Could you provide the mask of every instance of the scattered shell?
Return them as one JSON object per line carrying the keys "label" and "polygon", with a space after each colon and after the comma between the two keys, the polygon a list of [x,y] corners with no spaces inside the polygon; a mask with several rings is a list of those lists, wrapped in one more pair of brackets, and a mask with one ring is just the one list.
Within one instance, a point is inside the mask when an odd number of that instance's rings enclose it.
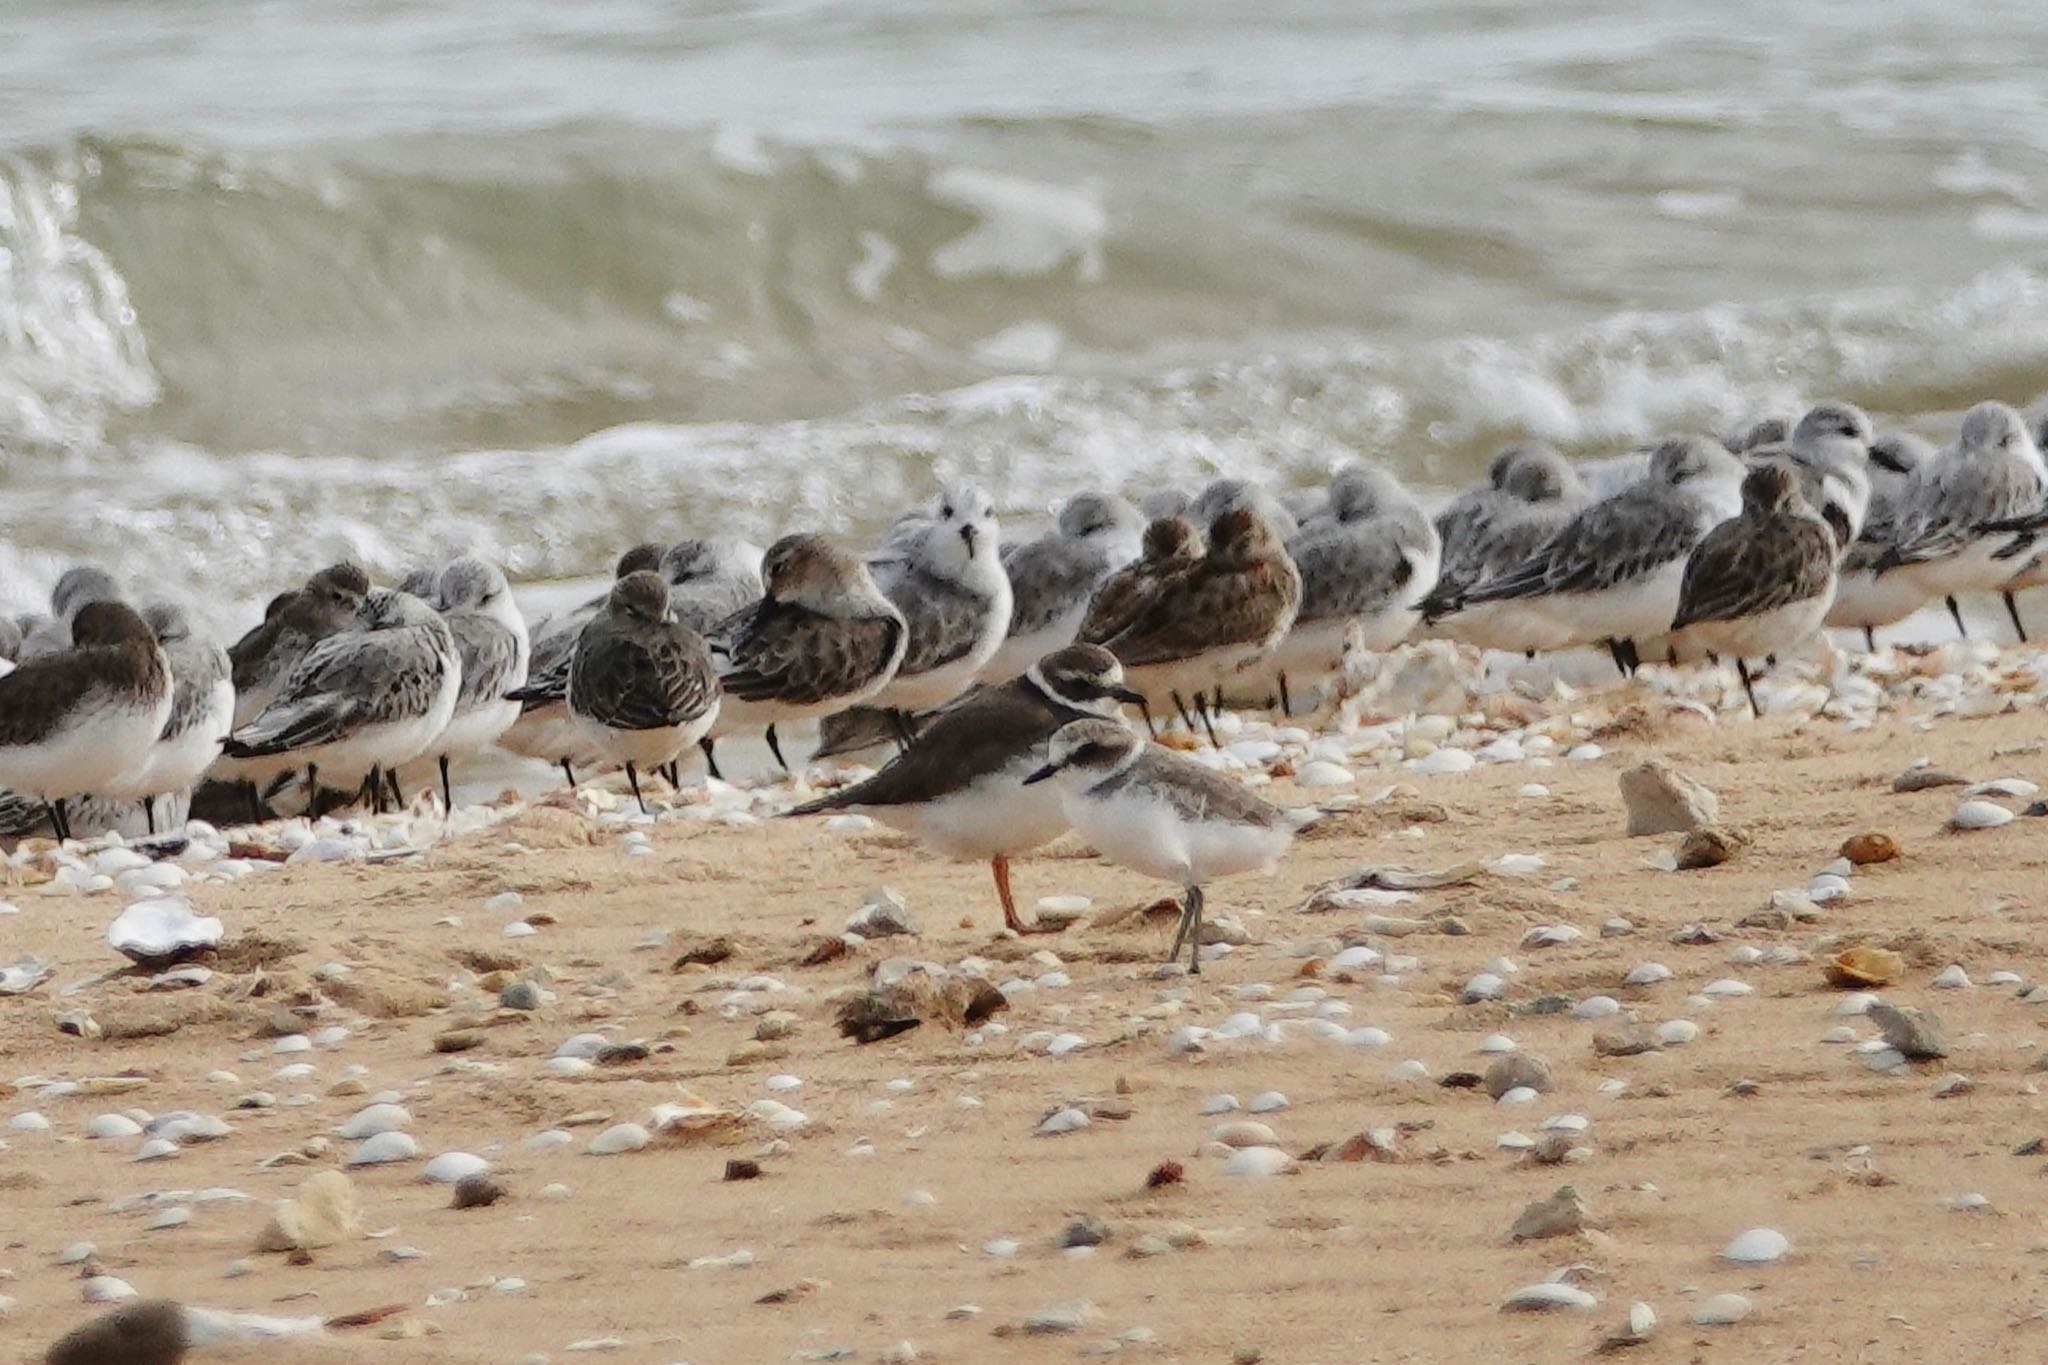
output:
{"label": "scattered shell", "polygon": [[1959,804],[1950,820],[1950,827],[1957,830],[1978,830],[1996,828],[2012,822],[2016,817],[2011,810],[1987,800],[1979,799],[1968,799]]}
{"label": "scattered shell", "polygon": [[619,1154],[641,1150],[649,1145],[652,1139],[647,1129],[635,1123],[620,1123],[606,1129],[591,1140],[586,1149],[588,1154],[601,1156]]}
{"label": "scattered shell", "polygon": [[153,968],[167,967],[219,946],[224,933],[222,922],[217,918],[197,916],[182,897],[149,898],[132,903],[116,918],[107,931],[107,942],[117,951],[140,965]]}
{"label": "scattered shell", "polygon": [[422,1172],[422,1179],[428,1183],[454,1184],[468,1177],[482,1175],[490,1169],[490,1163],[482,1158],[466,1152],[452,1151],[438,1156],[429,1161]]}
{"label": "scattered shell", "polygon": [[1872,831],[1852,836],[1841,845],[1840,855],[1851,863],[1860,866],[1879,864],[1897,859],[1902,851],[1898,841],[1889,834]]}
{"label": "scattered shell", "polygon": [[1612,1017],[1620,1013],[1622,1009],[1620,1002],[1609,996],[1595,995],[1578,1002],[1571,1010],[1573,1017],[1582,1020],[1594,1020]]}
{"label": "scattered shell", "polygon": [[1659,1024],[1655,1031],[1655,1037],[1659,1044],[1665,1046],[1681,1046],[1695,1041],[1699,1034],[1699,1028],[1693,1021],[1685,1019],[1674,1019]]}
{"label": "scattered shell", "polygon": [[1857,945],[1838,953],[1822,962],[1824,978],[1832,985],[1855,989],[1883,987],[1897,982],[1904,975],[1905,961],[1900,955],[1889,950]]}
{"label": "scattered shell", "polygon": [[1497,1101],[1513,1090],[1525,1088],[1541,1094],[1552,1088],[1552,1074],[1550,1064],[1541,1055],[1525,1052],[1514,1052],[1499,1057],[1486,1069],[1483,1084],[1488,1096]]}
{"label": "scattered shell", "polygon": [[362,1142],[345,1163],[351,1167],[387,1164],[412,1160],[418,1157],[419,1149],[415,1140],[408,1134],[398,1131],[385,1131],[377,1134]]}
{"label": "scattered shell", "polygon": [[24,994],[36,988],[54,974],[55,966],[54,962],[31,955],[26,955],[7,967],[0,967],[0,995],[17,995]]}
{"label": "scattered shell", "polygon": [[1563,1310],[1587,1311],[1596,1306],[1598,1301],[1593,1295],[1572,1285],[1556,1282],[1544,1282],[1524,1287],[1509,1295],[1500,1306],[1501,1312],[1541,1312]]}
{"label": "scattered shell", "polygon": [[1791,1243],[1785,1235],[1772,1228],[1760,1227],[1747,1230],[1730,1241],[1720,1252],[1720,1259],[1739,1264],[1771,1264],[1783,1259],[1791,1251]]}
{"label": "scattered shell", "polygon": [[1935,989],[1956,990],[1970,988],[1972,982],[1964,968],[1958,964],[1952,964],[1930,980],[1930,986]]}
{"label": "scattered shell", "polygon": [[1752,1310],[1751,1302],[1742,1295],[1734,1293],[1723,1293],[1711,1297],[1700,1303],[1694,1311],[1692,1319],[1695,1324],[1703,1326],[1720,1326],[1731,1325],[1748,1316]]}
{"label": "scattered shell", "polygon": [[1666,965],[1653,961],[1648,961],[1639,964],[1629,970],[1624,979],[1624,985],[1640,987],[1657,984],[1670,979],[1673,973]]}
{"label": "scattered shell", "polygon": [[1222,1174],[1229,1176],[1257,1179],[1270,1177],[1294,1169],[1294,1161],[1283,1149],[1270,1146],[1255,1146],[1235,1150],[1222,1167]]}
{"label": "scattered shell", "polygon": [[337,1244],[361,1231],[361,1204],[352,1182],[344,1173],[329,1170],[308,1177],[293,1199],[277,1201],[268,1224],[256,1239],[257,1252],[287,1252],[295,1250],[314,1250]]}

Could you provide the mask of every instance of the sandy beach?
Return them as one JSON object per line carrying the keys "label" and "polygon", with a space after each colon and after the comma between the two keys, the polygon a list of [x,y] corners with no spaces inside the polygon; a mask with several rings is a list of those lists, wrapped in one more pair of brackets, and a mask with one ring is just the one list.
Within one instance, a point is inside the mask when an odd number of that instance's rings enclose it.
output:
{"label": "sandy beach", "polygon": [[[2040,674],[2005,656],[2011,710],[1966,720],[1907,698],[1875,710],[1866,726],[1689,708],[1648,690],[1615,690],[1491,727],[1559,730],[1601,752],[1442,774],[1357,762],[1355,789],[1299,789],[1277,763],[1273,799],[1329,808],[1274,878],[1231,881],[1210,895],[1249,938],[1191,979],[1157,979],[1171,918],[1117,917],[1163,892],[1066,841],[1016,866],[1019,897],[1087,896],[1091,910],[1063,934],[1004,940],[986,867],[937,862],[891,832],[760,817],[790,794],[705,798],[634,836],[569,801],[521,807],[496,826],[388,864],[297,864],[189,891],[196,908],[224,919],[229,944],[197,989],[149,992],[103,942],[121,897],[47,895],[42,860],[17,858],[0,959],[53,958],[53,979],[0,1005],[0,1189],[6,1190],[0,1358],[26,1361],[90,1314],[65,1248],[90,1240],[92,1269],[189,1304],[291,1315],[407,1307],[375,1328],[247,1351],[252,1358],[474,1362],[587,1359],[706,1365],[805,1360],[1554,1361],[1587,1354],[1645,1301],[1661,1320],[1629,1360],[2037,1360],[2048,1348],[2039,1202],[2044,1158],[2012,1154],[2048,1131],[2038,1080],[2048,1012],[2018,997],[2043,972],[2048,821],[1952,833],[1958,786],[1894,793],[1894,778],[1919,760],[1968,780],[2043,778]],[[353,1171],[366,1229],[295,1264],[253,1249],[272,1204],[355,1148],[331,1132],[382,1090],[403,1100],[423,1159]],[[836,1032],[835,998],[896,957],[987,960],[1010,1006],[974,1030],[933,1023],[865,1047]],[[1938,1013],[1951,1055],[1881,1074],[1830,1029],[1877,1034],[1822,977],[1820,959],[1852,942],[1896,948],[1906,974],[1884,997]],[[1627,838],[1617,774],[1654,756],[1717,792],[1720,826],[1748,841],[1722,866],[1669,871],[1676,835]],[[137,1140],[88,1140],[89,1120],[130,1106],[223,1116],[232,1134],[136,1164]],[[1213,1128],[1256,1121],[1293,1157],[1379,1129],[1384,1150],[1253,1179],[1228,1174]],[[1315,887],[1372,866],[1437,871],[1479,862],[1472,879],[1393,905],[1302,911]],[[739,1117],[620,1156],[585,1155],[591,1138],[689,1094]],[[1442,1081],[1491,1064],[1480,1043],[1498,1033],[1549,1062],[1551,1090],[1520,1106]],[[897,890],[921,931],[802,965],[879,886]],[[1811,908],[1799,893],[1853,834],[1889,833],[1903,856],[1853,871],[1847,897]],[[453,1150],[487,1157],[506,1199],[458,1211],[422,1160]],[[1525,1208],[1569,1183],[1584,1202],[1584,1230],[1517,1244],[1507,1234]],[[1696,1023],[1694,1041],[1636,1055],[1600,1056],[1593,1039],[1630,1021]],[[1503,1314],[1505,1297],[1568,1267],[1592,1309]],[[584,1032],[647,1045],[574,1077],[545,1069],[564,1041]],[[1500,1145],[1575,1114],[1587,1124],[1561,1165]],[[1791,1239],[1782,1263],[1735,1266],[1716,1253],[1756,1226]],[[1504,956],[1517,965],[1499,1002],[1460,1004],[1466,981]],[[1734,1326],[1694,1326],[1699,1302],[1732,1291],[1753,1305]],[[50,1081],[140,1077],[125,1094],[40,1097]],[[1173,1042],[1247,1011],[1279,1035]],[[1397,958],[1344,979],[1330,960],[1347,940]],[[549,993],[538,1010],[499,1009],[498,986],[525,976]],[[1078,1132],[1035,1136],[1042,1117],[1072,1103],[1097,1116]],[[1383,1047],[1309,1035],[1315,1012],[1345,1029],[1384,1029]],[[1205,1115],[1211,1097],[1270,1093],[1286,1107]],[[280,1055],[279,1035],[337,1027],[335,1046]],[[780,1134],[747,1106],[772,1096],[806,1120]],[[1026,1333],[1027,1319],[1058,1308],[1074,1331]],[[1622,1016],[1578,1019],[1571,1006],[1606,994]],[[674,965],[719,937],[731,955],[714,965]],[[66,1036],[58,1017],[87,1010],[102,1036]],[[1522,946],[1532,927],[1582,930],[1557,946]],[[1669,981],[1623,987],[1642,962],[1668,965]],[[183,1226],[146,1229],[163,1206],[191,1208]],[[125,1211],[124,1196],[210,1190]],[[757,1159],[759,1179],[726,1181],[731,1159]],[[1183,1178],[1148,1190],[1147,1173],[1170,1161]],[[570,1144],[536,1152],[528,1140],[559,1127]],[[1931,986],[1954,963],[1975,985]],[[1727,979],[1753,994],[1702,994]]]}

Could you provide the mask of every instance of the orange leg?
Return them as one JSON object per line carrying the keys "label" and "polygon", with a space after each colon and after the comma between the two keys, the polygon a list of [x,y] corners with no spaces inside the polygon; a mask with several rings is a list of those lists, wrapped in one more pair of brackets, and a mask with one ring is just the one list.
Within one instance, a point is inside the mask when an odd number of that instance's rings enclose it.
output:
{"label": "orange leg", "polygon": [[1015,932],[1022,933],[1030,932],[1032,927],[1023,923],[1017,913],[1010,883],[1008,857],[999,855],[991,859],[991,867],[1003,911],[1006,926]]}

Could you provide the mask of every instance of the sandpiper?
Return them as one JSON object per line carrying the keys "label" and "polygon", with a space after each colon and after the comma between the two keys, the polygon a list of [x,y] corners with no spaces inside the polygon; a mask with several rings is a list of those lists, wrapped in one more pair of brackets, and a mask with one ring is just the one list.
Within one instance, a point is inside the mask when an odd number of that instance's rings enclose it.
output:
{"label": "sandpiper", "polygon": [[59,839],[71,834],[64,803],[68,798],[123,786],[143,767],[172,710],[172,683],[168,662],[149,624],[123,603],[94,600],[79,607],[69,621],[70,647],[26,659],[0,680],[0,786],[47,802]]}
{"label": "sandpiper", "polygon": [[174,823],[189,806],[189,792],[219,758],[225,738],[232,728],[235,697],[228,654],[218,643],[195,634],[184,608],[168,602],[148,605],[142,613],[165,655],[173,683],[171,708],[157,740],[149,748],[142,770],[120,786],[103,789],[95,795],[140,799],[148,833],[157,833],[156,797],[167,797]]}
{"label": "sandpiper", "polygon": [[909,717],[941,707],[967,690],[1004,640],[1012,608],[1011,586],[1000,562],[999,531],[987,493],[969,484],[950,487],[938,500],[935,519],[924,524],[907,523],[902,537],[891,541],[891,553],[870,565],[878,586],[903,615],[907,628],[907,645],[897,672],[872,699],[874,707],[899,713],[909,737]]}
{"label": "sandpiper", "polygon": [[1048,741],[1063,726],[1078,719],[1120,716],[1120,705],[1141,699],[1124,685],[1122,668],[1112,654],[1097,646],[1076,644],[1050,654],[1016,680],[978,690],[936,715],[905,751],[869,779],[789,812],[794,815],[857,810],[912,834],[949,857],[989,861],[1008,929],[1032,932],[1016,911],[1010,883],[1009,859],[1057,839],[1069,826],[1057,791],[1026,787],[1023,780],[1046,762]]}
{"label": "sandpiper", "polygon": [[[1483,646],[1503,634],[1491,618],[1514,608],[1506,604],[1461,604],[1469,590],[1499,575],[1514,572],[1533,557],[1586,502],[1586,490],[1572,466],[1549,445],[1523,441],[1504,448],[1490,464],[1488,481],[1454,499],[1434,519],[1443,549],[1437,582],[1420,606],[1426,625],[1451,638]],[[1452,622],[1439,619],[1458,612]]]}
{"label": "sandpiper", "polygon": [[1119,720],[1085,719],[1069,723],[1051,738],[1046,764],[1023,779],[1027,786],[1049,781],[1060,789],[1064,811],[1074,830],[1108,861],[1184,889],[1183,910],[1168,961],[1176,959],[1184,942],[1190,947],[1189,971],[1198,974],[1204,888],[1210,881],[1254,870],[1271,870],[1289,849],[1295,828],[1286,814],[1238,782],[1187,757],[1151,744]]}
{"label": "sandpiper", "polygon": [[862,561],[817,535],[799,533],[783,537],[770,548],[764,562],[765,591],[759,600],[733,613],[713,629],[708,640],[723,696],[717,721],[702,742],[711,773],[718,775],[712,743],[718,737],[761,729],[778,763],[788,770],[776,732],[776,725],[829,716],[872,699],[893,677],[906,649],[907,629],[901,612],[878,588]]}
{"label": "sandpiper", "polygon": [[[602,761],[570,714],[567,702],[569,666],[582,629],[603,607],[610,593],[603,594],[558,617],[546,618],[532,630],[527,680],[507,695],[520,703],[520,716],[499,739],[499,746],[512,753],[562,767],[571,787],[575,786],[574,770]],[[615,564],[614,582],[634,572],[658,570],[665,550],[659,544],[641,543],[625,551]]]}
{"label": "sandpiper", "polygon": [[1784,464],[1768,460],[1753,467],[1742,482],[1742,513],[1712,528],[1688,556],[1671,633],[1681,653],[1691,646],[1711,656],[1733,660],[1755,716],[1761,714],[1746,660],[1768,658],[1802,644],[1822,627],[1835,589],[1837,545],[1833,527],[1803,498],[1797,473]]}
{"label": "sandpiper", "polygon": [[434,601],[453,635],[462,674],[454,712],[435,745],[445,811],[452,811],[451,760],[480,754],[493,745],[520,718],[521,704],[507,695],[525,683],[529,665],[530,645],[526,625],[503,572],[498,567],[472,555],[452,561],[440,571],[434,587]]}
{"label": "sandpiper", "polygon": [[1135,508],[1118,496],[1090,491],[1077,494],[1060,506],[1054,526],[1038,539],[1005,548],[1001,561],[1012,586],[1013,608],[1006,639],[980,674],[984,682],[999,683],[1017,676],[1050,652],[1076,640],[1094,590],[1106,577],[1138,558],[1144,525]]}
{"label": "sandpiper", "polygon": [[703,637],[674,620],[669,611],[669,585],[658,573],[636,572],[616,581],[604,608],[585,626],[572,657],[568,693],[569,709],[591,745],[608,759],[623,766],[641,811],[648,809],[637,778],[641,769],[653,770],[671,762],[709,731],[721,706],[717,674]]}
{"label": "sandpiper", "polygon": [[1923,439],[1909,433],[1892,433],[1871,441],[1868,454],[1871,497],[1859,536],[1840,559],[1836,593],[1825,624],[1831,627],[1861,629],[1867,650],[1876,649],[1875,630],[1903,620],[1925,605],[1929,597],[1904,574],[1878,574],[1876,566],[1896,536],[1899,501],[1913,472],[1935,456],[1934,447]]}
{"label": "sandpiper", "polygon": [[670,585],[670,611],[677,621],[701,635],[708,635],[719,623],[762,596],[764,555],[759,547],[734,536],[717,536],[703,539],[684,539],[667,548],[660,557],[659,570]]}
{"label": "sandpiper", "polygon": [[1273,526],[1250,507],[1224,512],[1209,528],[1205,555],[1161,580],[1130,621],[1104,644],[1123,664],[1132,687],[1150,700],[1170,698],[1188,724],[1194,724],[1184,696],[1193,695],[1213,744],[1216,736],[1202,699],[1207,689],[1268,654],[1292,626],[1302,598],[1302,579]]}
{"label": "sandpiper", "polygon": [[1201,537],[1194,525],[1179,515],[1156,518],[1144,528],[1139,560],[1109,574],[1093,591],[1075,636],[1079,643],[1102,643],[1126,627],[1160,584],[1200,558],[1203,551]]}

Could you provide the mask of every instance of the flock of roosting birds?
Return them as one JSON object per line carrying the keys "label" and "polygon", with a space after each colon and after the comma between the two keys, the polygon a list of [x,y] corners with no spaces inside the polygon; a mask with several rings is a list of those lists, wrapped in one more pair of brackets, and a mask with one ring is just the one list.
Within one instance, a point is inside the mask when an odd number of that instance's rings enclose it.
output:
{"label": "flock of roosting birds", "polygon": [[720,738],[759,732],[782,763],[780,727],[820,722],[819,757],[894,741],[902,753],[872,779],[799,810],[872,810],[952,854],[992,861],[1008,924],[1019,930],[1005,860],[1077,824],[1110,857],[1190,887],[1190,933],[1207,876],[1276,857],[1287,829],[1278,813],[1207,769],[1141,743],[1121,720],[1127,702],[1157,721],[1209,727],[1225,702],[1293,709],[1358,657],[1426,634],[1523,654],[1603,644],[1625,675],[1647,662],[1733,664],[1756,707],[1751,670],[1803,645],[1826,625],[1874,633],[1934,601],[1980,592],[2001,594],[2023,639],[2017,592],[2048,581],[2048,476],[2034,435],[2012,407],[1989,401],[1970,410],[1946,450],[1904,433],[1879,437],[1857,407],[1826,402],[1793,421],[1763,420],[1726,441],[1684,435],[1615,459],[1573,465],[1543,445],[1517,444],[1433,517],[1385,471],[1347,464],[1321,490],[1279,497],[1237,479],[1132,505],[1108,493],[1077,493],[1040,538],[1005,548],[987,494],[963,485],[898,520],[877,550],[859,556],[814,533],[787,534],[764,553],[730,536],[627,550],[608,593],[529,632],[501,570],[468,555],[380,588],[350,562],[323,569],[271,602],[262,622],[227,649],[197,637],[176,605],[133,605],[105,572],[75,567],[55,585],[49,616],[0,623],[0,777],[3,830],[86,834],[199,808],[240,818],[406,803],[405,778],[438,763],[441,801],[452,802],[451,766],[495,746],[581,774],[621,768],[644,810],[643,780],[700,747],[714,777]]}

